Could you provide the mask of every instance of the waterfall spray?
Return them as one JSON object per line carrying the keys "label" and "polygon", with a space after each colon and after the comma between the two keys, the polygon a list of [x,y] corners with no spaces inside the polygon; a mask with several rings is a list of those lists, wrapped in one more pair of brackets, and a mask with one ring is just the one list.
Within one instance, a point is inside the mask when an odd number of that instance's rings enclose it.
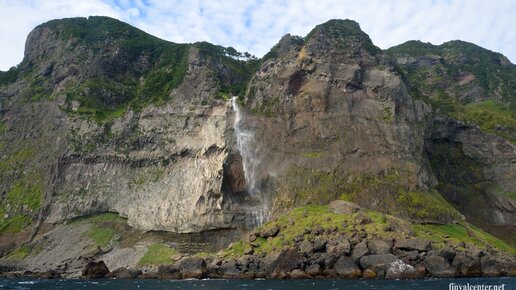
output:
{"label": "waterfall spray", "polygon": [[237,102],[237,97],[230,98],[230,103],[235,113],[234,128],[237,144],[237,148],[241,155],[244,174],[245,179],[249,193],[254,194],[258,193],[257,182],[257,175],[259,162],[259,158],[253,132],[244,127],[245,116],[241,110]]}
{"label": "waterfall spray", "polygon": [[267,210],[260,194],[260,189],[257,183],[258,177],[258,167],[260,163],[260,157],[257,145],[252,131],[245,127],[245,115],[242,111],[237,102],[237,97],[230,98],[230,103],[233,110],[235,112],[234,125],[233,124],[237,144],[237,148],[242,158],[242,165],[248,193],[260,201],[260,204],[246,213],[247,228],[252,228],[256,226],[261,226],[268,217]]}

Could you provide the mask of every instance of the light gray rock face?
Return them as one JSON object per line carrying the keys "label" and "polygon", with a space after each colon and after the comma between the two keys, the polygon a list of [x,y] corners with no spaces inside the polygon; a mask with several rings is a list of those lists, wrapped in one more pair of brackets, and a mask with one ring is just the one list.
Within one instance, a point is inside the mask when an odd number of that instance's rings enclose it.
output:
{"label": "light gray rock face", "polygon": [[[159,108],[146,108],[135,121],[139,139],[160,140],[131,151],[125,156],[113,149],[80,156],[70,155],[61,157],[53,197],[57,202],[51,202],[47,222],[55,222],[96,212],[113,211],[127,217],[129,224],[137,228],[147,230],[172,230],[180,232],[188,232],[229,226],[232,220],[231,214],[225,217],[222,211],[224,202],[221,192],[223,175],[222,170],[228,154],[226,147],[227,120],[231,118],[225,104],[218,106],[204,108],[191,112],[175,112],[171,107]],[[89,132],[78,132],[82,136],[87,136]],[[113,127],[118,127],[116,122]]]}

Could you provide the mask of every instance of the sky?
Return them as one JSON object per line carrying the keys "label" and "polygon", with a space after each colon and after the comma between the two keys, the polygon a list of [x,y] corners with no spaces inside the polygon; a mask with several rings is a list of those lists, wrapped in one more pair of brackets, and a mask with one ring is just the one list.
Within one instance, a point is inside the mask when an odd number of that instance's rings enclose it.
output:
{"label": "sky", "polygon": [[224,46],[232,46],[242,52],[247,51],[260,58],[287,33],[304,36],[317,25],[331,19],[351,19],[357,21],[377,46],[384,49],[414,39],[437,44],[456,39],[472,42],[485,48],[502,53],[515,63],[516,59],[516,0],[311,0],[225,0],[76,0],[0,0],[0,70],[6,70],[20,63],[23,57],[24,45],[27,34],[37,25],[52,19],[81,16],[99,15],[110,16],[131,24],[155,36],[174,42],[185,43],[205,41]]}

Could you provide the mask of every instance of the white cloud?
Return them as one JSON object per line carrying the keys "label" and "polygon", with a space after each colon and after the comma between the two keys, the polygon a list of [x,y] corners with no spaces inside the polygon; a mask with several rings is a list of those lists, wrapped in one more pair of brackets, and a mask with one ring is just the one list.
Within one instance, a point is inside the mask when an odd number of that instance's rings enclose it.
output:
{"label": "white cloud", "polygon": [[248,1],[232,0],[222,1],[200,0],[185,1],[135,0],[44,0],[22,1],[0,0],[0,37],[3,41],[0,57],[0,69],[4,70],[20,62],[23,55],[23,47],[26,36],[34,26],[51,19],[75,16],[102,15],[111,16],[130,23],[153,35],[175,42],[191,42],[204,40],[262,56],[286,33],[305,35],[316,25],[333,18],[348,18],[358,21],[365,32],[369,34],[374,43],[383,49],[412,39],[416,39],[437,44],[454,39],[460,39],[475,43],[491,50],[502,52],[514,62],[516,58],[516,32],[513,28],[516,11],[516,1],[508,0],[491,1],[479,0],[428,0],[416,1],[394,0],[345,1],[323,0],[314,1],[286,0],[260,0]]}

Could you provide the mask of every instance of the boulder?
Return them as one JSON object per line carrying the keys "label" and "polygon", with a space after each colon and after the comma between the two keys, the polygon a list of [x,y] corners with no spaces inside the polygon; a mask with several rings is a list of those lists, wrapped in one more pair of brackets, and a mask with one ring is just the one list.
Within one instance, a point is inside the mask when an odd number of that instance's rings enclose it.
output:
{"label": "boulder", "polygon": [[354,203],[342,200],[337,200],[330,202],[329,207],[329,208],[333,213],[338,214],[352,214],[359,211],[361,207]]}
{"label": "boulder", "polygon": [[351,258],[344,256],[339,258],[336,262],[333,267],[336,272],[340,277],[347,278],[358,278],[362,275],[360,269],[354,262]]}
{"label": "boulder", "polygon": [[235,278],[239,278],[241,276],[242,272],[239,268],[235,260],[227,260],[229,261],[225,261],[220,265],[219,270],[220,274],[221,273],[222,278],[229,279]]}
{"label": "boulder", "polygon": [[487,256],[483,256],[480,260],[482,273],[483,276],[496,277],[501,275],[500,270],[500,261],[489,255],[485,255]]}
{"label": "boulder", "polygon": [[426,267],[422,264],[416,264],[415,269],[418,277],[425,277],[426,275]]}
{"label": "boulder", "polygon": [[410,239],[399,239],[395,241],[395,243],[394,247],[398,249],[406,250],[410,250],[427,251],[431,249],[431,245],[429,241],[419,238],[412,238]]}
{"label": "boulder", "polygon": [[276,270],[278,271],[273,271],[268,277],[271,279],[284,279],[288,278],[288,275],[286,271],[280,270]]}
{"label": "boulder", "polygon": [[91,261],[87,263],[82,272],[82,277],[90,279],[100,278],[104,278],[106,275],[110,273],[110,272],[104,261],[100,261],[96,262],[95,261]]}
{"label": "boulder", "polygon": [[283,250],[277,257],[272,257],[272,261],[266,262],[268,264],[267,269],[263,269],[268,273],[277,272],[282,271],[287,273],[292,271],[295,269],[303,269],[303,258],[302,254],[298,251],[293,249]]}
{"label": "boulder", "polygon": [[456,250],[450,247],[446,247],[448,248],[441,249],[438,253],[438,255],[444,258],[449,262],[451,263],[453,260],[456,254]]}
{"label": "boulder", "polygon": [[362,269],[367,269],[369,268],[375,270],[377,273],[379,269],[380,270],[387,271],[391,263],[395,262],[400,261],[397,257],[391,254],[382,254],[380,255],[372,255],[364,256],[360,258],[360,265]]}
{"label": "boulder", "polygon": [[387,243],[384,241],[375,239],[370,241],[367,243],[369,249],[372,254],[387,254],[391,252],[391,246]]}
{"label": "boulder", "polygon": [[392,231],[404,234],[411,236],[413,235],[412,228],[410,223],[404,220],[398,218],[392,217],[388,217],[387,219],[389,226],[388,226]]}
{"label": "boulder", "polygon": [[455,255],[452,263],[452,267],[457,271],[459,276],[471,277],[482,276],[482,271],[480,261],[479,259],[473,259],[467,256],[465,253],[460,252]]}
{"label": "boulder", "polygon": [[377,277],[377,273],[373,270],[371,269],[367,269],[363,271],[362,276],[364,278],[375,278]]}
{"label": "boulder", "polygon": [[310,275],[316,277],[314,276],[319,276],[321,273],[321,266],[318,264],[312,264],[306,268],[306,272]]}
{"label": "boulder", "polygon": [[418,259],[418,257],[419,251],[415,250],[409,251],[397,250],[395,253],[396,255],[402,259],[407,260],[414,261]]}
{"label": "boulder", "polygon": [[314,241],[313,250],[316,252],[321,252],[325,250],[326,249],[326,245],[328,241],[326,239],[317,237]]}
{"label": "boulder", "polygon": [[306,240],[303,240],[299,246],[299,251],[304,254],[306,255],[312,253],[313,253],[314,249],[313,245],[310,241]]}
{"label": "boulder", "polygon": [[267,227],[266,227],[261,230],[260,232],[260,236],[264,238],[275,237],[280,231],[280,230],[279,226],[275,225]]}
{"label": "boulder", "polygon": [[363,256],[369,253],[369,249],[368,249],[366,241],[362,241],[355,246],[352,251],[352,256],[353,260],[357,261]]}
{"label": "boulder", "polygon": [[157,275],[159,279],[181,279],[182,275],[178,266],[176,265],[161,265],[158,267],[158,271]]}
{"label": "boulder", "polygon": [[339,257],[343,255],[349,255],[351,251],[351,246],[348,240],[344,238],[342,238],[336,242],[332,242],[332,243],[326,245],[326,253],[329,254],[333,254]]}
{"label": "boulder", "polygon": [[54,270],[50,270],[43,272],[35,273],[31,276],[34,276],[41,279],[61,279],[62,277],[60,273]]}
{"label": "boulder", "polygon": [[128,279],[135,278],[137,277],[131,273],[128,269],[124,267],[120,267],[112,271],[107,275],[106,274],[106,278]]}
{"label": "boulder", "polygon": [[189,257],[181,260],[179,264],[179,268],[181,272],[183,278],[187,279],[189,278],[200,279],[204,277],[207,273],[207,265],[205,260],[199,257]]}
{"label": "boulder", "polygon": [[289,277],[292,279],[311,279],[312,277],[304,271],[300,269],[295,269],[289,273]]}
{"label": "boulder", "polygon": [[364,225],[371,223],[372,221],[370,217],[360,212],[356,215],[355,220],[357,224]]}
{"label": "boulder", "polygon": [[337,278],[339,276],[335,270],[333,269],[325,269],[322,274],[327,278]]}
{"label": "boulder", "polygon": [[440,256],[436,255],[430,255],[432,256],[427,256],[424,261],[424,265],[430,276],[435,277],[454,277],[456,273],[455,269],[453,269],[450,265],[447,260]]}
{"label": "boulder", "polygon": [[416,270],[412,265],[407,264],[401,260],[397,260],[389,264],[386,273],[386,278],[391,279],[411,279],[421,277],[425,276],[420,276]]}

